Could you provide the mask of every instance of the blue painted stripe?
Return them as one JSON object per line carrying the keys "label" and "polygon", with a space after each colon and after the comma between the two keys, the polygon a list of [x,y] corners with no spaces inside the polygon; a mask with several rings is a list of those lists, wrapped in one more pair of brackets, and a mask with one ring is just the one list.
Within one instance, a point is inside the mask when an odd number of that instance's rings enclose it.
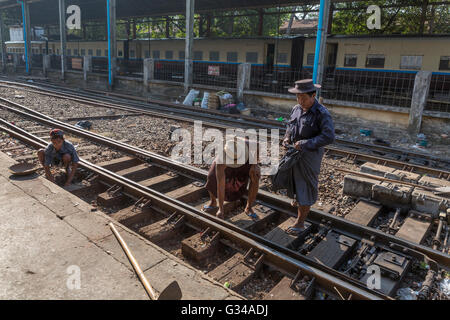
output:
{"label": "blue painted stripe", "polygon": [[29,73],[29,66],[27,44],[27,34],[26,29],[27,29],[25,13],[25,5],[23,1],[21,1],[22,9],[23,26],[24,44],[25,50],[24,48],[25,56],[26,72]]}
{"label": "blue painted stripe", "polygon": [[[355,68],[337,67],[336,70],[347,71],[360,71],[379,72],[384,72],[403,73],[410,73],[414,74],[418,72],[418,71],[406,70],[402,70],[382,69],[375,69]],[[432,72],[433,75],[450,75],[450,72]],[[310,69],[314,67],[310,66],[305,66],[302,68],[306,69]]]}
{"label": "blue painted stripe", "polygon": [[109,0],[106,0],[107,4],[107,18],[108,38],[108,69],[109,83],[111,87],[112,85],[113,80],[112,77],[112,65],[111,48],[112,44],[111,40],[111,36],[110,17],[110,5]]}
{"label": "blue painted stripe", "polygon": [[318,71],[318,67],[320,55],[321,54],[320,50],[322,39],[322,30],[323,26],[325,3],[326,5],[325,0],[320,0],[319,16],[317,33],[316,40],[315,56],[314,61],[314,66],[313,75],[312,79],[314,83],[317,83]]}

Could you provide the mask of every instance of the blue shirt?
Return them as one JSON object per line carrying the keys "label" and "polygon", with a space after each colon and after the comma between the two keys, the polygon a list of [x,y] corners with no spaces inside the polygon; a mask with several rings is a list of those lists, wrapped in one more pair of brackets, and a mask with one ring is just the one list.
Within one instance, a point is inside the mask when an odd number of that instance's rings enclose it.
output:
{"label": "blue shirt", "polygon": [[289,137],[292,143],[300,141],[301,149],[313,151],[325,146],[334,142],[335,138],[333,121],[328,110],[316,100],[313,105],[306,113],[299,104],[293,108],[287,128],[285,138]]}
{"label": "blue shirt", "polygon": [[75,148],[72,143],[68,142],[69,141],[64,140],[63,144],[60,150],[57,151],[54,147],[52,143],[49,144],[45,150],[45,165],[48,166],[52,164],[52,161],[55,157],[59,160],[61,160],[64,154],[69,154],[71,157],[73,163],[77,163],[79,162],[79,158]]}

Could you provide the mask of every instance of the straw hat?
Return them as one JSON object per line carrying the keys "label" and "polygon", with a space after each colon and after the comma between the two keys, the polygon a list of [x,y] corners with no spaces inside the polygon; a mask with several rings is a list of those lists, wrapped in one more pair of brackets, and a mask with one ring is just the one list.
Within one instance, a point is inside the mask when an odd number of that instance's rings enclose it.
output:
{"label": "straw hat", "polygon": [[[248,161],[249,153],[248,146],[245,140],[241,138],[236,138],[232,140],[228,139],[224,147],[224,164],[229,167],[233,168],[237,168],[242,166]],[[243,144],[244,148],[241,148]]]}
{"label": "straw hat", "polygon": [[321,86],[313,83],[312,79],[303,79],[305,80],[300,80],[295,82],[295,87],[291,88],[288,89],[289,92],[294,94],[299,93],[304,93],[315,92],[316,90],[321,88]]}

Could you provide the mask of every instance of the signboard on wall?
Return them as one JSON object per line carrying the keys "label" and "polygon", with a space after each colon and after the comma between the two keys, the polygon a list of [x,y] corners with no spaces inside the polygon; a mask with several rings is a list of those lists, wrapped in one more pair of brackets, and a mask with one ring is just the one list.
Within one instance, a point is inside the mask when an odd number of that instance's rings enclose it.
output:
{"label": "signboard on wall", "polygon": [[218,66],[208,66],[208,75],[217,76],[221,75],[220,74],[220,67]]}
{"label": "signboard on wall", "polygon": [[84,70],[83,69],[82,62],[82,58],[72,58],[72,69]]}

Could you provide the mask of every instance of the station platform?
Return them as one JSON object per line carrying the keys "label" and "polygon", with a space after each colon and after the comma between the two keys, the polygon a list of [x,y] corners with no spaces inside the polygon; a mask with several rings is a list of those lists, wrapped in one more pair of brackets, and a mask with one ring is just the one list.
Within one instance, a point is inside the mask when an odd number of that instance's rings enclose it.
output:
{"label": "station platform", "polygon": [[[0,299],[90,299],[144,299],[149,299],[126,256],[108,225],[113,220],[101,212],[91,211],[92,207],[67,191],[36,174],[25,177],[13,177],[7,168],[16,162],[0,151],[0,275]],[[173,280],[177,280],[183,294],[182,299],[207,300],[244,299],[242,297],[153,244],[127,228],[115,223],[117,229],[128,245],[149,281],[159,293]]]}

